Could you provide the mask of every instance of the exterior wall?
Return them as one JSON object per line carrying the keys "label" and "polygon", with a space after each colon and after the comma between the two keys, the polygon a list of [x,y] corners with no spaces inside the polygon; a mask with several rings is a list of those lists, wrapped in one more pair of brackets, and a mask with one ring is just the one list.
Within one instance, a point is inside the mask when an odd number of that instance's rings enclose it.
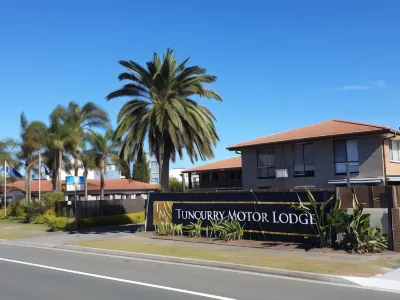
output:
{"label": "exterior wall", "polygon": [[[386,172],[387,176],[393,175],[398,176],[400,175],[400,163],[391,161],[390,156],[390,140],[385,140],[384,143],[385,158],[386,168]],[[400,138],[396,138],[396,140],[399,140]]]}
{"label": "exterior wall", "polygon": [[[335,175],[334,150],[333,140],[320,140],[314,142],[314,177],[293,177],[293,144],[277,145],[272,145],[275,149],[275,169],[288,169],[288,178],[277,178],[257,179],[257,147],[241,149],[242,155],[243,189],[255,189],[272,188],[276,189],[291,188],[307,186],[319,188],[334,188],[327,182],[330,180],[344,179],[346,175]],[[359,174],[352,174],[351,178],[383,177],[383,168],[381,138],[380,136],[366,136],[357,138],[359,162]]]}

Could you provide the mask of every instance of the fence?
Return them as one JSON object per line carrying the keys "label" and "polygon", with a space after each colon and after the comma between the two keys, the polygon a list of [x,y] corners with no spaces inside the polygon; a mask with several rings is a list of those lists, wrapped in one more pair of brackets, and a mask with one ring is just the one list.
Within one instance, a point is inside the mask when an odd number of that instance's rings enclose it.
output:
{"label": "fence", "polygon": [[143,197],[137,195],[136,199],[107,200],[85,201],[77,201],[76,206],[77,214],[75,214],[75,205],[74,201],[61,201],[57,203],[56,208],[56,212],[58,216],[72,217],[76,215],[78,219],[87,218],[100,217],[105,216],[125,214],[143,212],[145,211],[146,201]]}

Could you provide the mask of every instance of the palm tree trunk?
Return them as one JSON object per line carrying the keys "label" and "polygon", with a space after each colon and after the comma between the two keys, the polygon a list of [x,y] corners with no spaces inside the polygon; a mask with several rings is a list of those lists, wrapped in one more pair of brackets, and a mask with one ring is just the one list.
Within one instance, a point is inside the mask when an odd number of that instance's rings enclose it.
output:
{"label": "palm tree trunk", "polygon": [[79,167],[79,156],[77,150],[74,149],[73,153],[74,161],[74,174],[75,172],[74,176],[80,176],[78,175]]}
{"label": "palm tree trunk", "polygon": [[164,151],[161,169],[161,191],[164,192],[168,192],[169,174],[170,154],[170,150],[169,152],[167,148],[165,148]]}
{"label": "palm tree trunk", "polygon": [[85,200],[88,200],[88,185],[87,180],[88,176],[88,172],[85,168],[84,173],[84,186]]}
{"label": "palm tree trunk", "polygon": [[62,190],[61,173],[62,159],[62,149],[59,149],[58,152],[58,161],[59,159],[58,166],[58,174],[59,188],[60,193]]}
{"label": "palm tree trunk", "polygon": [[101,183],[101,199],[99,200],[105,200],[104,192],[105,186],[104,180],[105,174],[105,160],[103,159],[101,159],[101,179],[100,177]]}
{"label": "palm tree trunk", "polygon": [[30,181],[30,177],[29,175],[30,171],[28,165],[29,164],[26,164],[25,169],[25,192],[26,202],[30,202]]}

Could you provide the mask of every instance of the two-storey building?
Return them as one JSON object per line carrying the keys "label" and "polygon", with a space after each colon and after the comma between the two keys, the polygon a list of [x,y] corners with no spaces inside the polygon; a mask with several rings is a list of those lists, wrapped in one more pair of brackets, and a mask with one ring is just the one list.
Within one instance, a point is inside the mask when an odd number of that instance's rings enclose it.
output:
{"label": "two-storey building", "polygon": [[241,153],[242,163],[242,181],[243,189],[269,189],[310,187],[323,188],[345,185],[350,172],[350,184],[355,185],[380,185],[400,183],[400,131],[383,126],[367,124],[338,120],[331,120],[229,146],[228,150],[235,151]]}

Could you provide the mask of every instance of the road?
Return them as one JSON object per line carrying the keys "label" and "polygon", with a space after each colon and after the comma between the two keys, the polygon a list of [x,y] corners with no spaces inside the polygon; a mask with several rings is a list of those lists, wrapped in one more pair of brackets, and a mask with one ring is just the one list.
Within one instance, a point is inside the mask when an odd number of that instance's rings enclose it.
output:
{"label": "road", "polygon": [[190,300],[213,299],[228,300],[232,299],[243,300],[282,300],[286,299],[307,300],[334,300],[341,299],[364,300],[371,299],[390,300],[399,299],[399,294],[353,287],[293,279],[221,270],[217,269],[196,267],[119,257],[88,254],[77,252],[8,245],[0,245],[0,298],[10,300],[30,299],[51,300],[57,299],[62,300],[95,300],[115,300],[124,299],[153,300],[157,299],[170,300]]}

